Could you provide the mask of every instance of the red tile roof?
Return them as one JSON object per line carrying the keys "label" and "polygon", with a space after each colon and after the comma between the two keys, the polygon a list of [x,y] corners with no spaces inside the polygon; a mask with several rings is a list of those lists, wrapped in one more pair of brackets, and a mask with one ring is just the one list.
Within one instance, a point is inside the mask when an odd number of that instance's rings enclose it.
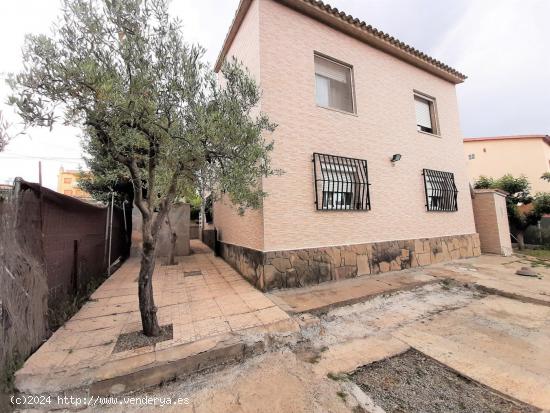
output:
{"label": "red tile roof", "polygon": [[[438,76],[455,84],[463,82],[466,78],[462,73],[393,37],[350,15],[318,0],[275,0],[281,3],[362,41]],[[215,72],[219,71],[234,38],[253,0],[241,0],[238,7],[237,11],[215,65]]]}
{"label": "red tile roof", "polygon": [[503,136],[481,137],[474,137],[464,138],[464,142],[486,141],[499,140],[506,140],[529,139],[543,139],[545,143],[550,144],[550,135],[510,135],[508,136]]}

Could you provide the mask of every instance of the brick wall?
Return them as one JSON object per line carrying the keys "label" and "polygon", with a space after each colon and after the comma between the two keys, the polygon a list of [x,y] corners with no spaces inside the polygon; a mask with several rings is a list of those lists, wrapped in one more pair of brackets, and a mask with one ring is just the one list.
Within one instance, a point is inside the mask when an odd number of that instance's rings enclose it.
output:
{"label": "brick wall", "polygon": [[[475,229],[459,122],[455,85],[387,54],[272,0],[254,0],[227,55],[236,56],[248,66],[262,88],[261,108],[278,126],[274,134],[275,148],[272,158],[274,167],[286,171],[282,176],[274,176],[262,181],[263,188],[268,194],[261,211],[251,211],[239,218],[227,199],[214,205],[214,224],[220,231],[220,239],[226,243],[264,251],[273,251],[368,243],[406,239],[433,238],[474,233]],[[316,211],[314,201],[314,179],[311,159],[314,151],[368,160],[372,211]],[[357,114],[349,114],[318,107],[315,100],[314,52],[319,52],[353,66]],[[458,191],[458,212],[426,212],[422,168],[453,172]],[[441,137],[417,132],[413,96],[415,89],[436,98]],[[389,159],[397,152],[403,158],[393,166]]]}
{"label": "brick wall", "polygon": [[[264,179],[264,190],[269,194],[264,203],[264,251],[365,243],[406,239],[430,238],[474,233],[475,229],[463,150],[463,138],[460,130],[455,85],[385,53],[272,0],[258,0],[260,7],[260,70],[263,93],[262,108],[279,126],[274,134],[275,146],[273,157],[274,167],[283,169],[285,174]],[[372,210],[368,212],[356,211],[315,211],[313,169],[311,159],[314,152],[364,159],[368,161]],[[314,51],[353,66],[357,114],[348,114],[316,106],[315,99]],[[426,212],[422,168],[453,172],[458,191],[458,212]],[[417,132],[413,95],[414,89],[436,98],[441,137]],[[397,152],[403,158],[393,166],[389,159]]]}
{"label": "brick wall", "polygon": [[[213,203],[213,224],[218,230],[218,238],[230,243],[245,246],[250,248],[263,249],[263,214],[261,210],[248,210],[243,215],[239,215],[235,207],[226,196]],[[255,78],[257,82],[261,83],[260,74],[259,9],[260,5],[258,1],[254,1],[243,21],[240,29],[229,51],[228,56],[234,56],[247,67],[251,75]],[[254,113],[258,113],[262,107],[257,107]]]}
{"label": "brick wall", "polygon": [[479,235],[482,253],[490,253],[499,254],[507,256],[512,254],[512,248],[506,206],[505,194],[499,191],[487,189],[487,190],[474,190],[473,206],[476,228]]}

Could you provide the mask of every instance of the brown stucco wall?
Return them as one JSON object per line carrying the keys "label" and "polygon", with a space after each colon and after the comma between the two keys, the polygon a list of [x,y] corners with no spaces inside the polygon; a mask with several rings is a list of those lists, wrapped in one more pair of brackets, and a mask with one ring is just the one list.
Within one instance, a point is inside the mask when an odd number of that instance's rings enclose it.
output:
{"label": "brown stucco wall", "polygon": [[[550,172],[550,146],[540,137],[531,138],[469,141],[464,142],[464,150],[471,182],[475,181],[482,175],[494,178],[499,178],[507,173],[516,176],[525,175],[531,184],[533,193],[540,192],[550,192],[550,182],[545,181],[540,178],[543,173]],[[467,159],[472,153],[476,157],[473,159]]]}
{"label": "brown stucco wall", "polygon": [[[169,213],[171,224],[177,235],[175,254],[177,256],[184,256],[190,254],[190,204],[181,203],[173,206]],[[132,214],[132,237],[131,256],[140,256],[142,249],[142,217],[138,208],[134,206]],[[165,257],[168,255],[170,246],[170,232],[166,220],[162,225],[159,234],[156,246],[156,256],[161,257]]]}

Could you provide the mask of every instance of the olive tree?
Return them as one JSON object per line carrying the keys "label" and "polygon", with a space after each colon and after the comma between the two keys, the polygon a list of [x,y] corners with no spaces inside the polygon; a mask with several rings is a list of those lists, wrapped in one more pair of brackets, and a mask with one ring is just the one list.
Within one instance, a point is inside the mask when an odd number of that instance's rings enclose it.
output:
{"label": "olive tree", "polygon": [[234,60],[225,63],[222,69],[223,82],[218,82],[215,75],[203,60],[203,48],[185,43],[180,21],[169,16],[166,0],[63,0],[61,17],[50,35],[28,35],[23,50],[24,70],[10,79],[13,92],[9,102],[15,106],[26,125],[51,127],[57,121],[81,126],[86,136],[111,162],[127,171],[133,186],[134,203],[142,215],[143,244],[138,284],[139,303],[144,334],[151,336],[160,335],[153,295],[152,279],[155,262],[155,251],[159,230],[181,188],[195,185],[201,170],[209,170],[216,179],[216,190],[226,193],[234,204],[244,208],[260,206],[265,194],[258,183],[259,177],[273,174],[268,157],[273,145],[263,136],[275,128],[266,115],[255,112],[260,98],[259,87],[243,67]]}

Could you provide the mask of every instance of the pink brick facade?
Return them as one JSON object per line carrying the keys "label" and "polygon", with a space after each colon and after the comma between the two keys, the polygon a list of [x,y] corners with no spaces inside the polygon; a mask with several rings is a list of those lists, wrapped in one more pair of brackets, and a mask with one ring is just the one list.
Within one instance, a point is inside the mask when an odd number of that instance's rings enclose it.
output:
{"label": "pink brick facade", "polygon": [[[263,179],[263,188],[269,194],[261,211],[247,212],[244,218],[236,218],[229,206],[216,205],[214,212],[215,225],[220,228],[222,242],[255,249],[263,252],[306,249],[402,240],[427,239],[476,233],[465,163],[454,84],[397,58],[273,0],[254,0],[226,56],[236,55],[255,75],[262,89],[261,110],[279,125],[273,136],[275,143],[273,166],[284,170],[286,174]],[[312,158],[313,152],[318,152],[367,160],[372,208],[368,211],[316,211]],[[318,107],[315,100],[314,51],[353,66],[356,115]],[[458,212],[427,212],[422,168],[453,172],[458,190]],[[415,90],[436,98],[440,136],[417,132],[413,94]],[[393,166],[389,159],[397,152],[403,158]]]}

